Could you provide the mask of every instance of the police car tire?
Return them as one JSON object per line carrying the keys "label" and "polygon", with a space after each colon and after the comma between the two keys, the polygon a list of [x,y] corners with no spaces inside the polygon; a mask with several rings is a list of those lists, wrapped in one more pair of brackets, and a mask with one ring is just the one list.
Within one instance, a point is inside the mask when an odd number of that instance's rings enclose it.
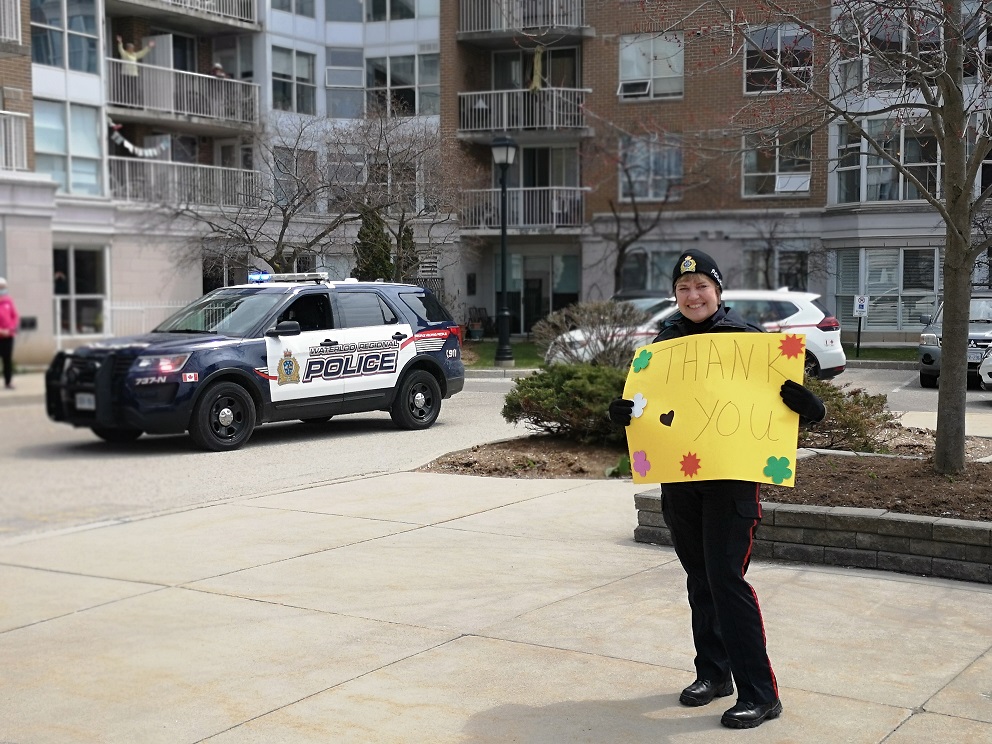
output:
{"label": "police car tire", "polygon": [[441,401],[440,387],[434,376],[424,370],[414,370],[403,378],[390,410],[392,420],[400,429],[427,429],[436,421],[440,411]]}
{"label": "police car tire", "polygon": [[91,429],[96,436],[109,443],[128,443],[136,441],[142,434],[142,430],[96,427],[91,427]]}
{"label": "police car tire", "polygon": [[[242,446],[252,434],[256,420],[256,410],[252,397],[244,387],[232,382],[218,382],[208,388],[203,394],[195,406],[189,428],[190,436],[199,447],[212,451],[227,451],[236,449]],[[226,417],[225,410],[233,414],[233,419],[225,424]]]}

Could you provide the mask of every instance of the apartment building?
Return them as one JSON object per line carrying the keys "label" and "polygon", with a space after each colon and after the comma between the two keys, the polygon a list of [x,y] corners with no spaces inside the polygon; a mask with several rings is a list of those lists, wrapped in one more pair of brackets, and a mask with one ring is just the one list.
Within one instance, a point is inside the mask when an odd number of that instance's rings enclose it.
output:
{"label": "apartment building", "polygon": [[[526,332],[545,314],[576,300],[609,297],[614,291],[618,243],[626,250],[619,278],[624,289],[668,289],[675,256],[695,247],[714,255],[734,288],[785,286],[819,292],[846,329],[854,329],[853,301],[856,294],[873,297],[864,326],[866,340],[909,342],[918,340],[920,314],[932,312],[939,293],[943,225],[915,187],[842,125],[760,131],[764,123],[786,120],[795,86],[821,69],[830,49],[794,24],[768,22],[764,3],[743,3],[731,21],[717,9],[694,3],[594,3],[583,0],[442,0],[441,41],[442,79],[441,127],[448,144],[464,161],[463,240],[476,248],[466,259],[468,304],[498,308],[501,275],[500,168],[492,163],[493,138],[509,136],[519,147],[507,174],[508,301],[513,333]],[[869,131],[929,183],[938,178],[939,158],[933,134],[925,125],[888,116],[868,122]],[[879,81],[867,58],[855,57],[831,73],[857,79],[865,99],[878,94]],[[795,2],[817,24],[829,24],[829,5]],[[895,23],[878,43],[908,45],[908,35]],[[789,62],[793,77],[769,63],[767,55]],[[985,31],[974,42],[985,49]],[[975,280],[988,282],[986,269]]]}
{"label": "apartment building", "polygon": [[[367,102],[402,102],[405,114],[436,118],[438,103],[438,6],[436,0],[28,0],[0,0],[0,140],[0,218],[2,222],[0,265],[25,321],[14,352],[19,364],[45,364],[56,350],[98,338],[144,331],[210,287],[245,281],[252,260],[198,261],[194,250],[201,226],[195,220],[176,218],[169,208],[250,210],[258,190],[280,188],[265,181],[274,171],[261,163],[257,137],[277,114],[281,126],[332,126],[363,116]],[[338,236],[338,254],[299,258],[294,269],[327,269],[336,277],[347,276],[353,261],[350,234]],[[322,152],[293,153],[290,169],[327,167]],[[300,221],[317,221],[330,208],[325,201]]]}

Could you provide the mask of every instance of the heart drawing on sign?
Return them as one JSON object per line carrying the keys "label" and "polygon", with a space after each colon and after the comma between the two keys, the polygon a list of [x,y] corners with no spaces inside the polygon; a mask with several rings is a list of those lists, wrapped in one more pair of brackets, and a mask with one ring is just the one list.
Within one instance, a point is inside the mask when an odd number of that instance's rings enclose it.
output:
{"label": "heart drawing on sign", "polygon": [[675,413],[674,410],[670,410],[667,414],[662,414],[660,417],[660,423],[666,426],[671,426],[674,418]]}

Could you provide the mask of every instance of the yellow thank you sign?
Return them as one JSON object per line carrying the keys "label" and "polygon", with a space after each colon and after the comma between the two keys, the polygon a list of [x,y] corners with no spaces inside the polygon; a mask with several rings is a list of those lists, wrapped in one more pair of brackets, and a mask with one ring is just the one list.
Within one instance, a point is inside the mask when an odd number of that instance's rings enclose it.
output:
{"label": "yellow thank you sign", "polygon": [[664,483],[727,479],[761,482],[793,487],[799,418],[780,398],[780,387],[786,378],[803,384],[805,335],[777,333],[713,333],[693,335],[654,343],[637,349],[625,383],[624,397],[635,402],[627,437],[634,483]]}

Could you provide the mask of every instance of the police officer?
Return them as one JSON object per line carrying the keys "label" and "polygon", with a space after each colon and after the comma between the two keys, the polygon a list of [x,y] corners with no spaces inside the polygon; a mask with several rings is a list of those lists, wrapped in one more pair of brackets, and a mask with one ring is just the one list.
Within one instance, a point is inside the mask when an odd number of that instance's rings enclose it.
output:
{"label": "police officer", "polygon": [[[738,694],[737,703],[723,714],[721,724],[731,728],[753,728],[783,712],[775,676],[767,654],[763,622],[756,594],[745,578],[760,517],[759,484],[747,481],[718,480],[689,483],[661,483],[663,515],[677,555],[685,571],[695,652],[696,680],[681,692],[680,703],[687,706],[705,706],[715,698],[733,695],[735,682]],[[688,251],[680,256],[673,272],[673,284],[679,312],[670,318],[654,341],[659,341],[703,333],[728,332],[762,332],[763,328],[749,323],[722,303],[723,277],[713,258],[700,251]],[[780,393],[784,403],[807,423],[820,421],[826,415],[822,401],[802,385],[786,380]],[[609,416],[614,423],[625,426],[630,424],[633,402],[620,398],[610,403]]]}

